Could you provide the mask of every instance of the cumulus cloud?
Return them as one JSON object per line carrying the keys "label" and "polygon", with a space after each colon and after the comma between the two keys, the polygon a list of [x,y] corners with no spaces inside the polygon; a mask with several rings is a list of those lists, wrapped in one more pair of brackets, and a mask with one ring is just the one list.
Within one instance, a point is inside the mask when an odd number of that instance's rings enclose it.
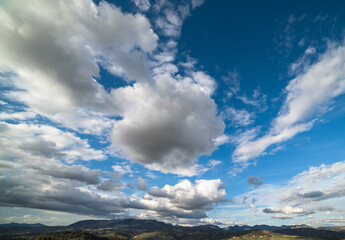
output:
{"label": "cumulus cloud", "polygon": [[115,123],[112,135],[112,139],[113,147],[124,157],[132,161],[145,164],[149,169],[189,176],[194,175],[198,172],[195,164],[198,156],[211,153],[217,148],[218,142],[215,140],[222,135],[225,126],[220,116],[217,115],[217,107],[210,95],[213,90],[212,78],[208,77],[204,74],[198,75],[197,79],[185,78],[177,80],[170,76],[169,74],[155,76],[156,82],[155,86],[136,84],[132,87],[128,87],[114,90],[113,94],[119,102],[124,103],[121,109],[123,118]]}
{"label": "cumulus cloud", "polygon": [[319,58],[314,64],[304,66],[304,71],[291,80],[285,89],[286,97],[282,107],[276,118],[272,122],[271,128],[266,135],[255,140],[238,145],[232,156],[235,162],[245,163],[252,159],[264,154],[266,149],[271,145],[289,140],[297,134],[308,130],[313,126],[314,120],[317,116],[326,112],[331,101],[336,97],[345,93],[345,82],[343,77],[345,73],[344,67],[345,61],[345,47],[342,45],[338,46],[330,45],[326,51]]}
{"label": "cumulus cloud", "polygon": [[[172,38],[159,47],[160,54],[156,52],[158,37],[152,30],[148,19],[140,14],[123,14],[119,8],[102,1],[97,5],[90,0],[57,1],[51,2],[39,0],[29,4],[14,0],[5,2],[0,10],[0,18],[3,23],[0,27],[0,76],[8,90],[2,95],[10,102],[14,102],[18,109],[8,109],[0,114],[0,151],[0,168],[9,174],[0,178],[0,202],[2,206],[36,208],[73,213],[106,216],[123,213],[129,209],[139,209],[150,215],[192,218],[204,217],[214,204],[221,203],[226,193],[220,180],[198,180],[193,184],[187,180],[172,186],[150,189],[144,198],[126,195],[120,191],[126,184],[119,180],[113,180],[127,173],[131,178],[133,173],[129,164],[112,165],[113,173],[91,168],[92,162],[86,167],[83,162],[108,159],[105,151],[93,148],[83,134],[97,135],[92,143],[105,139],[109,131],[113,128],[111,140],[118,157],[122,157],[144,165],[150,169],[190,176],[195,175],[199,168],[197,161],[199,156],[212,153],[217,147],[225,142],[226,137],[223,133],[225,126],[212,96],[217,86],[214,79],[205,72],[190,69],[186,77],[178,74],[178,67],[172,63],[175,57],[176,39],[179,35],[183,21],[190,13],[190,9],[199,6],[203,1],[183,2],[176,9],[168,2],[160,7],[164,12],[154,23],[158,30]],[[105,90],[100,73],[100,66],[112,74],[123,78],[128,84],[121,88]],[[134,1],[142,11],[151,10],[149,1]],[[138,178],[137,188],[146,191],[146,180]],[[220,162],[214,161],[209,163],[214,167]]]}
{"label": "cumulus cloud", "polygon": [[154,211],[161,216],[172,216],[184,218],[202,218],[206,217],[206,211],[213,209],[213,204],[224,202],[224,198],[226,194],[223,183],[218,179],[214,180],[196,180],[194,185],[188,180],[183,180],[177,184],[172,186],[170,185],[166,185],[162,188],[154,187],[149,190],[147,195],[145,195],[143,199],[138,200],[136,203],[138,208],[145,208],[150,211]]}
{"label": "cumulus cloud", "polygon": [[[112,140],[114,148],[124,157],[132,161],[144,164],[151,169],[191,176],[198,172],[195,163],[200,155],[209,154],[222,144],[219,140],[225,126],[222,120],[217,114],[217,107],[211,97],[216,87],[214,79],[202,71],[189,72],[191,77],[172,76],[178,70],[174,64],[165,64],[153,68],[151,74],[147,61],[148,55],[156,49],[158,37],[152,30],[147,18],[139,14],[123,14],[120,9],[105,2],[96,5],[91,1],[74,0],[67,3],[62,1],[53,2],[37,1],[26,8],[20,1],[8,1],[1,10],[0,15],[4,22],[0,30],[1,45],[0,49],[1,57],[0,64],[5,76],[13,85],[11,90],[6,93],[7,97],[25,104],[36,114],[45,116],[65,127],[81,133],[105,136],[113,126]],[[191,3],[188,0],[175,9],[171,3],[165,3],[160,7],[164,9],[164,21],[168,21],[176,29],[180,29],[183,20],[189,13]],[[106,92],[99,77],[99,64],[110,72],[136,83]],[[16,117],[22,119],[32,116],[28,113],[15,116],[1,114],[7,119]],[[37,151],[38,143],[27,143],[23,148]],[[165,46],[173,48],[177,46],[168,41]],[[45,14],[39,14],[36,9],[45,9]],[[120,120],[114,120],[113,116],[118,116]],[[75,152],[65,152],[74,156]],[[200,5],[201,1],[192,4]],[[46,149],[55,148],[51,146]]]}
{"label": "cumulus cloud", "polygon": [[[101,2],[98,6],[91,1],[74,0],[69,2],[59,1],[50,2],[42,1],[36,1],[32,3],[17,1],[6,1],[1,8],[0,17],[3,23],[0,28],[0,65],[3,73],[12,80],[14,89],[8,92],[6,96],[27,105],[36,112],[73,129],[88,127],[91,132],[95,124],[89,124],[93,121],[98,123],[99,129],[105,121],[100,114],[117,114],[117,106],[101,84],[96,80],[99,75],[99,63],[113,73],[125,77],[125,79],[146,82],[152,81],[143,56],[142,52],[150,52],[156,48],[158,38],[151,29],[149,21],[143,15],[122,14],[120,9],[105,2]],[[80,122],[86,115],[89,121],[82,126],[74,126],[75,122]],[[37,9],[44,9],[44,13],[39,11]],[[95,132],[100,134],[103,132],[99,130]],[[16,74],[7,74],[12,72]]]}

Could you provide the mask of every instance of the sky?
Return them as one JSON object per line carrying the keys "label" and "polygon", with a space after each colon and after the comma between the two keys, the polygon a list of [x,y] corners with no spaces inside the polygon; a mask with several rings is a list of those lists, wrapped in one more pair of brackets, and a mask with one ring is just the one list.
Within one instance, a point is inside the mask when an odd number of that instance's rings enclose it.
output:
{"label": "sky", "polygon": [[214,224],[218,226],[268,224],[273,225],[306,224],[313,226],[345,226],[345,2],[341,0],[322,1],[186,0],[177,1],[157,0],[112,0],[102,1],[80,0],[32,1],[0,0],[0,223],[42,223],[48,225],[66,225],[80,220],[126,218],[152,219],[180,225]]}

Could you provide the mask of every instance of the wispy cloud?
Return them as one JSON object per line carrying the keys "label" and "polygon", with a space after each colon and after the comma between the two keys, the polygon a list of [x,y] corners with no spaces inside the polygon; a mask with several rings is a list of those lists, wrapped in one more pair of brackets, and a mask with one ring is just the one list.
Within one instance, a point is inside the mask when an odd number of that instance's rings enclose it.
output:
{"label": "wispy cloud", "polygon": [[271,145],[289,140],[297,134],[309,130],[313,125],[316,118],[326,112],[332,100],[345,92],[345,82],[343,77],[345,73],[343,67],[345,60],[345,47],[342,45],[338,46],[334,45],[330,45],[326,52],[320,56],[317,62],[305,68],[304,72],[300,74],[290,81],[288,85],[285,89],[286,97],[280,111],[276,117],[272,122],[271,127],[268,132],[264,136],[252,141],[247,142],[239,145],[233,154],[233,162],[246,163],[250,160],[264,154],[266,149]]}

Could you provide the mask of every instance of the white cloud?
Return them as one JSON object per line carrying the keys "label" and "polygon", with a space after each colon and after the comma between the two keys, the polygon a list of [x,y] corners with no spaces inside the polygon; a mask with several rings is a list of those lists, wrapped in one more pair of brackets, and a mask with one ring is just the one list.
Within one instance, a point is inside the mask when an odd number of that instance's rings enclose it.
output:
{"label": "white cloud", "polygon": [[[65,163],[66,159],[70,161],[95,159],[96,154],[103,154],[94,150],[83,140],[70,133],[61,131],[50,126],[40,125],[17,124],[1,123],[0,128],[0,169],[8,174],[0,178],[0,201],[7,206],[17,207],[35,208],[81,214],[89,214],[103,216],[109,216],[113,214],[125,214],[126,209],[136,209],[148,212],[153,212],[158,216],[173,216],[191,218],[204,217],[206,211],[212,209],[212,204],[222,202],[225,194],[223,183],[219,180],[198,180],[193,184],[186,180],[172,186],[167,185],[161,189],[155,188],[160,192],[168,191],[172,198],[168,200],[147,194],[144,198],[136,196],[127,196],[119,191],[124,185],[121,181],[101,177],[101,171],[97,169],[91,169],[79,164],[69,165]],[[113,170],[121,174],[129,174],[133,172],[129,165],[113,165]],[[138,188],[142,190],[146,189],[146,180],[138,178]],[[104,155],[99,155],[100,161]],[[118,191],[114,197],[113,191]]]}
{"label": "white cloud", "polygon": [[202,91],[204,91],[209,95],[213,95],[214,92],[216,88],[216,83],[214,79],[210,76],[203,72],[199,71],[197,72],[193,72],[192,75],[193,78],[196,83],[200,86]]}
{"label": "white cloud", "polygon": [[267,96],[261,92],[260,88],[259,87],[255,89],[254,88],[252,96],[248,97],[247,95],[239,95],[235,97],[244,103],[244,104],[255,107],[255,108],[261,112],[266,111],[267,109]]}
{"label": "white cloud", "polygon": [[150,9],[151,5],[149,0],[132,0],[138,8],[142,11],[148,11]]}
{"label": "white cloud", "polygon": [[113,147],[124,157],[132,161],[145,164],[149,169],[189,176],[195,175],[197,171],[195,163],[199,155],[209,154],[217,148],[216,139],[222,135],[225,127],[223,121],[217,114],[217,110],[216,105],[210,97],[214,84],[210,84],[211,78],[205,80],[206,84],[201,85],[189,78],[174,79],[168,74],[155,76],[156,84],[155,86],[136,84],[132,87],[128,87],[115,90],[111,93],[115,96],[117,102],[123,104],[121,108],[123,119],[115,123],[112,136]]}
{"label": "white cloud", "polygon": [[209,167],[213,168],[222,163],[222,162],[217,160],[211,159],[210,161],[209,159],[208,165]]}
{"label": "white cloud", "polygon": [[[197,173],[197,167],[194,163],[200,155],[212,153],[222,141],[218,141],[224,130],[224,123],[217,113],[217,107],[211,96],[216,87],[214,79],[202,71],[190,72],[191,78],[184,78],[180,76],[172,77],[178,70],[174,64],[165,63],[173,58],[173,54],[156,59],[164,63],[153,68],[151,73],[147,63],[147,58],[154,58],[158,37],[150,27],[150,22],[142,15],[123,14],[120,9],[105,2],[96,5],[91,1],[76,0],[67,2],[61,1],[48,2],[39,0],[29,4],[18,1],[7,2],[0,11],[0,16],[4,23],[0,28],[0,66],[7,80],[13,83],[13,89],[6,93],[6,97],[24,104],[35,114],[44,116],[57,123],[59,127],[66,127],[80,133],[107,136],[113,124],[112,142],[116,150],[131,161],[144,164],[151,169],[191,176]],[[190,1],[175,7],[167,2],[161,5],[164,9],[164,21],[173,26],[174,31],[179,32],[183,21],[190,13]],[[101,83],[98,63],[114,74],[120,75],[128,81],[135,81],[134,85],[116,89],[108,93]],[[176,47],[176,41],[167,39],[165,49],[170,54]],[[75,149],[65,153],[73,156],[79,152]],[[112,120],[112,116],[118,116],[121,120]],[[95,157],[91,151],[89,158]],[[18,114],[17,118],[25,118]],[[88,157],[84,153],[81,158]]]}
{"label": "white cloud", "polygon": [[345,62],[345,47],[331,45],[324,54],[322,54],[317,62],[305,68],[304,72],[291,80],[285,90],[286,94],[286,98],[280,111],[277,116],[273,121],[270,129],[266,135],[256,140],[241,144],[237,147],[233,154],[233,160],[236,162],[241,162],[245,163],[249,160],[264,154],[266,149],[273,144],[289,140],[297,134],[301,132],[308,131],[312,126],[315,121],[311,120],[327,111],[329,105],[334,98],[345,92],[345,83],[344,78],[345,70],[344,66]]}
{"label": "white cloud", "polygon": [[122,175],[126,174],[130,174],[130,176],[133,172],[130,167],[130,165],[122,165],[124,166],[118,165],[113,165],[112,168],[114,171]]}
{"label": "white cloud", "polygon": [[[88,128],[84,131],[98,134],[102,134],[104,130],[100,127],[107,121],[102,114],[116,114],[118,109],[112,98],[94,78],[99,76],[98,62],[110,71],[125,77],[125,79],[146,82],[150,82],[151,78],[143,53],[153,51],[156,47],[158,38],[153,32],[147,19],[143,15],[122,14],[120,9],[105,2],[101,2],[98,6],[91,1],[73,0],[75,1],[56,1],[52,2],[38,1],[31,3],[19,1],[9,1],[4,3],[0,11],[0,17],[3,23],[0,27],[0,67],[16,74],[8,77],[13,83],[16,90],[9,91],[6,96],[29,106],[34,112],[43,115],[72,129]],[[75,126],[77,121],[85,117],[99,125],[94,133],[94,125],[89,122],[81,122],[81,126]],[[97,110],[101,113],[93,113]]]}
{"label": "white cloud", "polygon": [[236,110],[236,109],[231,107],[227,107],[223,112],[223,118],[226,120],[230,120],[232,124],[236,127],[241,126],[246,126],[252,124],[254,121],[254,114],[249,112],[248,111],[244,109]]}
{"label": "white cloud", "polygon": [[297,207],[285,206],[282,211],[284,213],[287,215],[292,214],[296,214],[301,216],[302,215],[307,215],[313,213],[310,209],[306,208]]}
{"label": "white cloud", "polygon": [[174,216],[184,218],[202,218],[206,217],[205,212],[211,210],[213,204],[223,202],[226,194],[223,183],[218,179],[214,180],[196,180],[195,184],[193,184],[188,180],[183,180],[174,186],[166,185],[161,189],[154,187],[149,190],[147,195],[137,203],[142,207],[143,206],[148,210],[155,212],[162,217],[167,216]]}
{"label": "white cloud", "polygon": [[317,214],[312,211],[335,211],[343,209],[343,202],[345,198],[345,161],[341,162],[338,162],[331,165],[322,165],[318,167],[311,167],[307,170],[294,176],[286,185],[266,185],[242,195],[234,198],[235,203],[255,203],[258,209],[262,209],[263,212],[268,214],[283,213],[283,215],[275,215],[274,218],[283,217],[293,218],[294,217],[301,217],[312,214]]}
{"label": "white cloud", "polygon": [[291,138],[297,134],[304,131],[308,131],[312,126],[313,121],[311,123],[295,125],[289,128],[284,129],[276,135],[266,135],[254,141],[245,142],[237,147],[233,154],[233,162],[240,163],[246,165],[248,160],[259,156],[263,154],[266,149],[273,144],[282,142],[287,140]]}
{"label": "white cloud", "polygon": [[46,125],[26,124],[9,124],[11,123],[0,122],[0,126],[1,130],[0,133],[2,137],[1,141],[2,148],[7,150],[1,154],[8,155],[11,153],[20,156],[26,156],[28,154],[40,157],[46,157],[60,159],[71,162],[78,160],[88,161],[91,160],[104,160],[106,157],[102,150],[96,150],[91,147],[86,140],[81,139],[72,133],[62,131],[54,127]]}
{"label": "white cloud", "polygon": [[182,1],[175,5],[168,1],[157,1],[153,6],[154,11],[156,12],[158,16],[154,21],[155,25],[158,29],[161,34],[167,37],[175,39],[179,37],[181,33],[181,29],[184,21],[187,17],[191,15],[191,10],[201,5],[205,1],[199,0],[193,0],[191,1]]}
{"label": "white cloud", "polygon": [[227,97],[230,98],[234,95],[238,93],[240,90],[240,77],[239,73],[237,69],[235,69],[231,72],[228,72],[228,75],[222,78],[225,83],[227,83],[229,89],[226,93]]}
{"label": "white cloud", "polygon": [[204,0],[191,0],[192,6],[193,9],[197,7],[198,7],[204,3]]}
{"label": "white cloud", "polygon": [[29,110],[28,111],[16,112],[5,112],[5,111],[0,113],[0,120],[23,120],[32,119],[36,117],[37,116],[36,113],[33,112]]}
{"label": "white cloud", "polygon": [[109,118],[108,116],[96,111],[86,110],[88,109],[79,108],[72,111],[64,111],[54,114],[54,121],[58,122],[63,126],[67,126],[75,131],[86,134],[91,134],[101,136],[106,136],[112,128],[115,121]]}

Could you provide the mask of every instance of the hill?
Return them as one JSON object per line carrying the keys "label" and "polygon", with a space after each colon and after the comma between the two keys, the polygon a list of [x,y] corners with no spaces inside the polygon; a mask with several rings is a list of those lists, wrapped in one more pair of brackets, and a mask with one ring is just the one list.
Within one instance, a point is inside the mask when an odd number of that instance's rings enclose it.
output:
{"label": "hill", "polygon": [[34,228],[41,227],[46,227],[48,226],[38,223],[33,224],[19,223],[10,223],[8,224],[0,224],[0,229],[2,228],[17,227],[30,227]]}
{"label": "hill", "polygon": [[81,239],[94,240],[121,240],[138,239],[142,240],[146,239],[177,240],[188,240],[192,239],[201,240],[208,240],[241,239],[245,240],[264,239],[276,240],[289,239],[311,239],[338,240],[345,239],[345,232],[335,226],[334,230],[327,228],[322,228],[318,229],[305,225],[280,226],[282,227],[265,225],[245,226],[231,226],[224,228],[212,225],[204,225],[192,227],[185,227],[163,223],[153,220],[127,219],[116,219],[112,220],[86,220],[77,222],[67,226],[50,227],[40,224],[6,224],[0,226],[0,239],[20,239],[51,240],[55,239],[60,240]]}

